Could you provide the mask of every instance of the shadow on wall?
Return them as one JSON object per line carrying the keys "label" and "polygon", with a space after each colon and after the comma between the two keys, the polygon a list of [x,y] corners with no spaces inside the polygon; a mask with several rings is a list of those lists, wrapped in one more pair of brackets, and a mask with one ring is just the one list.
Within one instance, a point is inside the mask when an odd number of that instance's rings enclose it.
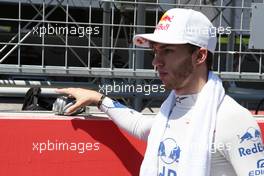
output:
{"label": "shadow on wall", "polygon": [[98,127],[98,121],[89,121],[89,125],[86,125],[83,120],[71,120],[72,124],[75,130],[80,129],[81,129],[86,132],[93,138],[97,141],[109,148],[110,148],[115,155],[119,158],[123,165],[129,172],[132,175],[139,175],[140,166],[143,159],[143,155],[135,148],[126,137],[113,122],[109,121],[105,121],[100,124],[100,127]]}

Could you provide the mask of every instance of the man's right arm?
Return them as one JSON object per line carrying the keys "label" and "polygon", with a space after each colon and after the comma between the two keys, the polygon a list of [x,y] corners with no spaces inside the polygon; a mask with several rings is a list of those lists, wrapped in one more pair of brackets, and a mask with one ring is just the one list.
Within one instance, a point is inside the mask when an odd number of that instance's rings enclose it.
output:
{"label": "man's right arm", "polygon": [[73,113],[78,108],[92,104],[98,105],[99,102],[100,106],[100,110],[108,114],[111,119],[121,128],[127,131],[131,134],[141,139],[146,140],[150,131],[154,118],[149,118],[144,116],[140,113],[123,105],[118,102],[111,99],[107,97],[102,100],[101,101],[103,94],[100,93],[96,91],[87,89],[79,88],[66,88],[64,89],[57,89],[56,91],[57,93],[66,94],[76,99],[76,103],[68,109],[66,113],[69,114]]}
{"label": "man's right arm", "polygon": [[154,118],[148,117],[145,116],[138,112],[123,105],[117,101],[115,101],[107,97],[102,101],[101,107],[100,105],[100,110],[104,112],[121,128],[127,131],[138,138],[143,140],[147,140]]}

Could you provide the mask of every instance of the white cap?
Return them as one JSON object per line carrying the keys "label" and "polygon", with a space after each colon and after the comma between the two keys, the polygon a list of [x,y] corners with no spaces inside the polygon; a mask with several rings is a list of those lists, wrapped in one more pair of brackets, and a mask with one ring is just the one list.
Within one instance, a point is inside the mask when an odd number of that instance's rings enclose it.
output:
{"label": "white cap", "polygon": [[216,45],[216,38],[215,31],[216,29],[205,15],[200,12],[190,9],[186,9],[174,8],[167,11],[161,18],[155,29],[154,33],[144,34],[139,34],[134,36],[133,41],[135,45],[142,47],[149,47],[149,41],[165,44],[185,44],[187,43],[206,48],[213,53],[214,53]]}

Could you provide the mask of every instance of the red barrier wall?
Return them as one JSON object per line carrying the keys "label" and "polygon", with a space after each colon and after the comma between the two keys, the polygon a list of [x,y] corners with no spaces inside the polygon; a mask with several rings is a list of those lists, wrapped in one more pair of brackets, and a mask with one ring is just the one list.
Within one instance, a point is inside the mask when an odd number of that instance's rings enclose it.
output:
{"label": "red barrier wall", "polygon": [[263,142],[264,144],[264,120],[259,120],[258,123],[260,127],[262,132],[262,136]]}
{"label": "red barrier wall", "polygon": [[[139,168],[144,155],[145,147],[145,142],[140,141],[121,131],[109,120],[20,120],[14,120],[0,119],[0,137],[1,141],[0,148],[0,176],[46,176],[85,176],[89,175],[96,176],[101,176],[105,175],[114,176],[138,175]],[[43,150],[46,145],[46,151],[40,150],[40,145]],[[60,143],[65,145],[64,147]]]}
{"label": "red barrier wall", "polygon": [[[117,176],[138,175],[140,165],[144,155],[146,143],[138,140],[117,128],[110,120],[82,120],[78,119],[70,120],[43,120],[21,119],[0,119],[0,137],[1,141],[0,148],[0,175],[7,176],[74,176],[85,176],[89,175],[96,176]],[[260,124],[264,134],[264,122]]]}

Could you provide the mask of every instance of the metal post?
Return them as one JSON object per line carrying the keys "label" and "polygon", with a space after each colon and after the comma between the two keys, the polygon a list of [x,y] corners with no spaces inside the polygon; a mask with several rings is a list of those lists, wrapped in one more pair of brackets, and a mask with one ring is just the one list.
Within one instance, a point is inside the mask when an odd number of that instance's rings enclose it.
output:
{"label": "metal post", "polygon": [[[111,9],[110,4],[111,6],[110,2],[108,2],[104,1],[102,5],[103,7],[103,22],[104,26],[103,24],[102,38],[102,47],[109,47],[110,45],[110,25],[109,27],[111,17],[110,15]],[[105,68],[111,66],[109,65],[110,51],[109,53],[108,49],[103,48],[102,50],[101,63],[103,64],[100,66]]]}
{"label": "metal post", "polygon": [[[234,55],[232,54],[228,54],[227,52],[226,59],[227,57],[226,64],[226,71],[231,72],[235,71],[233,69]],[[227,51],[234,51],[235,45],[235,34],[233,31],[228,38],[227,49]],[[231,29],[234,29],[235,26],[236,10],[231,10],[229,14],[230,24]],[[235,8],[236,2],[236,1],[232,1],[231,7],[232,6],[234,6]]]}
{"label": "metal post", "polygon": [[[227,53],[226,56],[226,71],[229,72],[233,72],[234,70],[234,54]],[[228,36],[227,51],[234,51],[236,42],[235,33],[234,31]],[[235,27],[236,10],[231,10],[229,14],[230,24],[231,29],[234,29]],[[228,86],[231,87],[235,86],[235,82],[234,81],[230,81],[229,83],[228,81]],[[233,1],[231,2],[231,6],[235,6],[237,2]]]}
{"label": "metal post", "polygon": [[[145,6],[144,4],[140,4],[138,5],[137,18],[137,25],[145,25]],[[138,69],[143,69],[144,65],[144,51],[141,51],[137,50],[136,53],[135,64],[135,68]],[[133,106],[135,110],[141,111],[142,109],[142,97],[136,97],[133,102]],[[145,29],[143,28],[138,28],[137,31],[137,33],[145,33]],[[137,79],[136,84],[142,84],[142,81],[138,80]]]}

